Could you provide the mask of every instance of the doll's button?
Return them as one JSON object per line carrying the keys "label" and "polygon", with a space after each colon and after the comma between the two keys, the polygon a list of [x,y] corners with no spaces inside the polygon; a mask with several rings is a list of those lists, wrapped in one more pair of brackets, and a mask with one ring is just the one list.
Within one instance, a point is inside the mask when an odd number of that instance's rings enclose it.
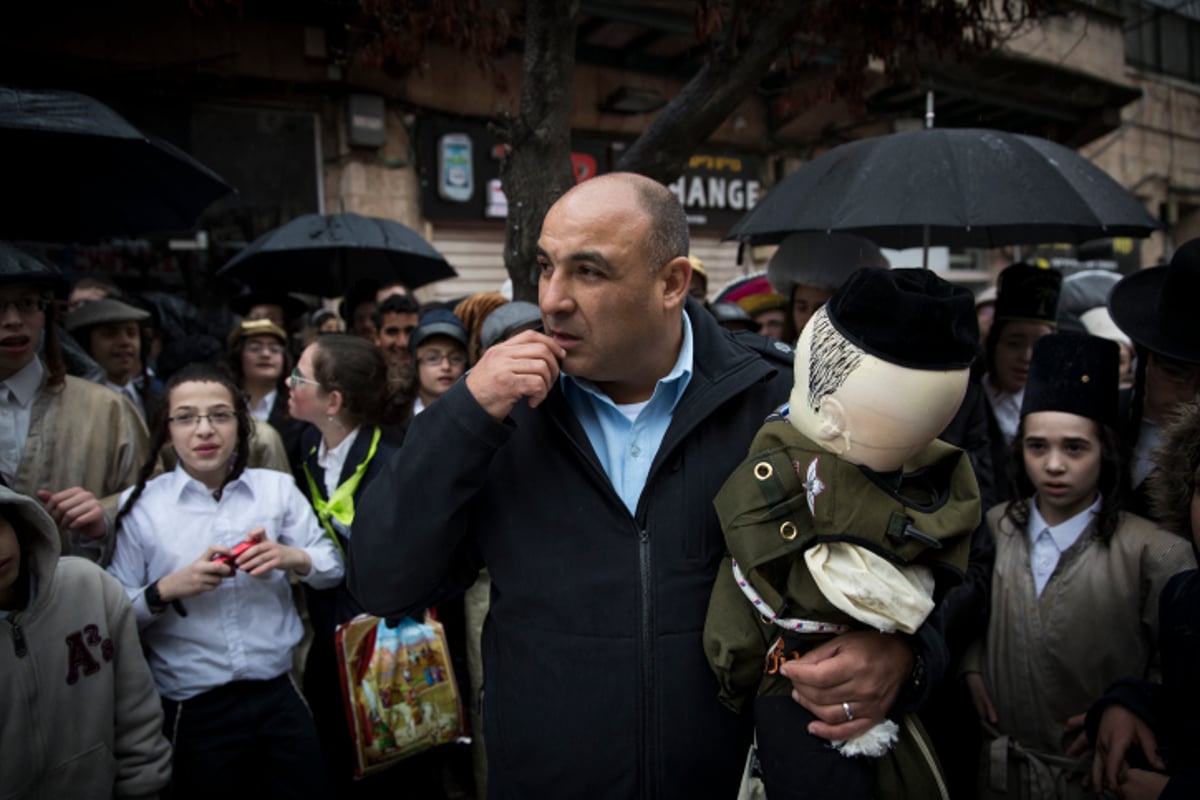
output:
{"label": "doll's button", "polygon": [[782,538],[788,541],[791,541],[795,539],[798,533],[796,525],[790,521],[784,521],[780,527],[780,534]]}
{"label": "doll's button", "polygon": [[760,481],[769,479],[773,474],[773,466],[768,462],[759,462],[754,467],[754,475]]}

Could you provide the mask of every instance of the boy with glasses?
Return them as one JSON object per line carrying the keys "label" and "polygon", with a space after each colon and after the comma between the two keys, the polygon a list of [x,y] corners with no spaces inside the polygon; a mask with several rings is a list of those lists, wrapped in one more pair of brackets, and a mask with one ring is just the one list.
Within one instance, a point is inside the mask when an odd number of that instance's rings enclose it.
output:
{"label": "boy with glasses", "polygon": [[418,414],[455,384],[467,368],[467,330],[453,313],[445,309],[436,309],[424,315],[409,338],[409,347],[417,366],[417,395],[414,402],[413,416]]}
{"label": "boy with glasses", "polygon": [[[55,297],[65,297],[67,285],[55,267],[9,245],[0,243],[0,480],[21,494],[38,499],[60,528],[63,554],[85,555],[103,561],[118,494],[136,481],[137,469],[148,453],[148,433],[135,408],[110,389],[65,374],[57,326]],[[38,357],[39,340],[42,344],[42,357]]]}

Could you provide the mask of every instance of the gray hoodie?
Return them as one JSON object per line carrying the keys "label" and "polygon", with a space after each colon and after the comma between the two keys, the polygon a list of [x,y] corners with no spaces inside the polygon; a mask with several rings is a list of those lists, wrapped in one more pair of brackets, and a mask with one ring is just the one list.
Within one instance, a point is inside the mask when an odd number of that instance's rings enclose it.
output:
{"label": "gray hoodie", "polygon": [[165,787],[170,778],[171,747],[162,734],[162,708],[138,641],[136,623],[126,593],[118,582],[93,563],[77,557],[59,557],[60,537],[53,521],[36,501],[0,486],[0,505],[15,509],[23,534],[22,568],[30,571],[31,598],[27,605],[0,620],[0,780],[0,798],[28,797],[67,798],[152,797]]}

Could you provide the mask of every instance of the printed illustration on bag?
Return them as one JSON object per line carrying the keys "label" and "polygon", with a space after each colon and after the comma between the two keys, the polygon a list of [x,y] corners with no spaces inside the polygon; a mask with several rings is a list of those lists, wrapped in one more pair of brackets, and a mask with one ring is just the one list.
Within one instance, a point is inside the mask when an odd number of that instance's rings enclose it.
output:
{"label": "printed illustration on bag", "polygon": [[363,616],[339,631],[347,680],[345,687],[352,698],[352,707],[348,709],[357,746],[360,774],[455,739],[463,730],[460,701],[441,624],[430,619],[423,623],[407,618],[393,628],[380,619]]}

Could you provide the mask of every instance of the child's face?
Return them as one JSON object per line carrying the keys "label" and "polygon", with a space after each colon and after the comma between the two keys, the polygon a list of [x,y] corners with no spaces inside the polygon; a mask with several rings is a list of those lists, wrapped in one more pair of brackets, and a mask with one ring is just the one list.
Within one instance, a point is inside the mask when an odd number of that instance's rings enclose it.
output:
{"label": "child's face", "polygon": [[272,335],[258,335],[249,337],[245,341],[242,353],[242,363],[243,373],[247,380],[277,381],[282,373],[284,362],[284,345]]}
{"label": "child's face", "polygon": [[317,344],[313,343],[304,350],[297,364],[290,382],[289,405],[289,414],[295,419],[308,422],[315,422],[328,414],[327,397],[321,390],[320,384],[315,379],[314,362]]}
{"label": "child's face", "polygon": [[213,382],[189,381],[176,386],[170,393],[168,409],[170,419],[168,423],[171,441],[182,465],[189,474],[213,490],[220,488],[228,472],[237,440],[237,421],[233,397],[224,385]]}
{"label": "child's face", "polygon": [[1026,472],[1037,493],[1038,509],[1049,525],[1060,524],[1086,509],[1095,500],[1101,472],[1101,444],[1097,425],[1093,420],[1075,414],[1053,411],[1028,413],[1023,419],[1022,449]]}
{"label": "child's face", "polygon": [[464,374],[466,363],[466,351],[456,340],[445,336],[432,336],[417,348],[416,357],[418,364],[418,390],[422,399],[427,405],[447,391]]}
{"label": "child's face", "polygon": [[20,546],[14,528],[4,517],[0,516],[0,609],[10,610],[16,607],[17,601],[15,595],[19,574],[21,558]]}

